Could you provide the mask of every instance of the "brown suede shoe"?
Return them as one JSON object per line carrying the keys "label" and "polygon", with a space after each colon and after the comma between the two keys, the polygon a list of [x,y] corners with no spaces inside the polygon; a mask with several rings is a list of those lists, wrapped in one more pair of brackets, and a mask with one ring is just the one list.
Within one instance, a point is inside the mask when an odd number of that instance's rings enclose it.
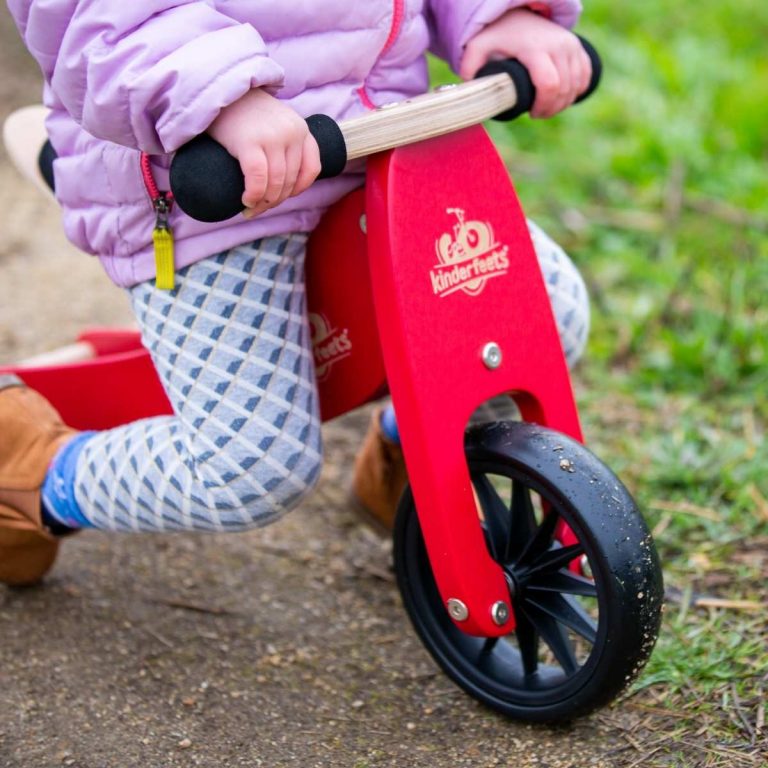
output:
{"label": "brown suede shoe", "polygon": [[392,532],[399,501],[407,482],[407,475],[401,447],[385,436],[381,428],[380,421],[382,409],[376,409],[372,415],[370,425],[361,450],[356,458],[352,484],[352,495],[355,508],[382,536]]}
{"label": "brown suede shoe", "polygon": [[58,550],[58,540],[42,525],[40,490],[50,463],[60,447],[78,433],[64,424],[56,410],[42,395],[26,387],[18,377],[11,375],[0,375],[0,582],[16,586],[33,584],[39,581],[52,566]]}

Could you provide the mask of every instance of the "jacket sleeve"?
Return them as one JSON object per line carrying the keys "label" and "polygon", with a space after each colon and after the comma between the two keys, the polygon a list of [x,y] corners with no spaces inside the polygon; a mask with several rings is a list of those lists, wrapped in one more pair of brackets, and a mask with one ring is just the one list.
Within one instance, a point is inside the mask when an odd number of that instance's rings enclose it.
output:
{"label": "jacket sleeve", "polygon": [[252,87],[278,88],[283,82],[283,70],[267,56],[264,40],[252,26],[237,22],[212,8],[212,3],[201,0],[7,0],[26,45],[40,65],[53,94],[72,118],[93,136],[154,154],[171,152],[208,127],[222,108],[236,100]]}
{"label": "jacket sleeve", "polygon": [[581,0],[544,0],[540,2],[529,0],[427,0],[427,16],[431,37],[430,51],[449,62],[454,71],[458,70],[465,45],[484,27],[496,20],[509,10],[519,7],[532,7],[539,11],[544,12],[555,22],[568,28],[573,27],[581,13]]}

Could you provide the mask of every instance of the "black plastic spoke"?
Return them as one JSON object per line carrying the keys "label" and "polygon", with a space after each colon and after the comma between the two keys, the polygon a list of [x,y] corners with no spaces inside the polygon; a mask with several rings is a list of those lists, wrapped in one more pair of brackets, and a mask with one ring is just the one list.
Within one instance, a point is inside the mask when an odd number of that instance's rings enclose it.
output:
{"label": "black plastic spoke", "polygon": [[550,549],[552,541],[559,518],[559,516],[552,508],[545,516],[543,521],[525,547],[521,553],[519,559],[519,564],[526,564],[537,561],[541,555],[545,553]]}
{"label": "black plastic spoke", "polygon": [[555,593],[540,593],[534,597],[529,593],[526,598],[528,604],[534,605],[561,624],[568,627],[592,644],[596,641],[597,634],[597,623],[582,607],[574,598]]}
{"label": "black plastic spoke", "polygon": [[487,637],[480,650],[480,657],[485,656],[490,654],[494,649],[497,643],[498,643],[499,637]]}
{"label": "black plastic spoke", "polygon": [[512,481],[511,527],[505,561],[510,562],[516,560],[524,550],[527,544],[534,538],[537,528],[535,513],[529,489],[521,482]]}
{"label": "black plastic spoke", "polygon": [[572,644],[565,630],[561,624],[536,605],[527,600],[524,604],[524,610],[541,638],[551,650],[564,672],[568,675],[575,673],[579,666]]}
{"label": "black plastic spoke", "polygon": [[538,668],[538,652],[539,640],[538,635],[534,626],[523,611],[516,611],[515,617],[516,621],[515,631],[523,665],[524,673],[527,675],[535,674]]}
{"label": "black plastic spoke", "polygon": [[500,496],[488,477],[484,474],[473,477],[474,486],[482,509],[484,523],[483,524],[487,534],[488,545],[493,559],[500,563],[504,563],[510,534],[509,529],[510,510]]}
{"label": "black plastic spoke", "polygon": [[569,565],[571,561],[584,554],[584,550],[580,542],[566,547],[556,547],[549,550],[541,555],[533,561],[527,570],[529,574],[544,572],[555,572]]}
{"label": "black plastic spoke", "polygon": [[590,597],[597,597],[597,589],[595,583],[591,580],[581,576],[562,570],[556,573],[536,574],[534,578],[526,582],[525,588],[529,591],[542,591],[553,592]]}

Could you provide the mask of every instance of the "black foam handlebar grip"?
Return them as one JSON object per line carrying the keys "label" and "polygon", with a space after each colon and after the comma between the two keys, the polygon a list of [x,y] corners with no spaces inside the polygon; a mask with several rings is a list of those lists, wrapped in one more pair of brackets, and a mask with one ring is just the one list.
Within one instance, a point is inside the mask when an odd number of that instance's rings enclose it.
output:
{"label": "black foam handlebar grip", "polygon": [[[177,205],[188,215],[194,219],[205,222],[217,222],[227,220],[243,211],[242,197],[245,187],[239,161],[229,154],[226,149],[207,134],[202,134],[181,147],[175,155],[170,167],[170,185]],[[318,178],[328,178],[339,175],[344,169],[347,159],[346,147],[343,135],[337,123],[327,115],[312,115],[306,121],[310,132],[320,147],[321,172]]]}
{"label": "black foam handlebar grip", "polygon": [[[531,110],[536,97],[536,90],[526,69],[517,59],[490,61],[477,72],[476,77],[481,77],[504,73],[508,74],[514,82],[518,97],[516,105],[512,108],[492,118],[499,121],[510,121]],[[589,85],[586,91],[580,95],[576,102],[582,101],[592,94],[598,86],[602,75],[602,63],[598,53],[586,39],[578,36],[581,43],[591,62],[592,68],[592,73]]]}

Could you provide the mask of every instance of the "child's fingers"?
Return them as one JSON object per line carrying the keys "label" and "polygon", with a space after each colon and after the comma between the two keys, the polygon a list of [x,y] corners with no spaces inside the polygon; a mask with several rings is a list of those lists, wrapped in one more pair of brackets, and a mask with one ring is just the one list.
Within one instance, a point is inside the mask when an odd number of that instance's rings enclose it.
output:
{"label": "child's fingers", "polygon": [[297,195],[303,192],[315,181],[321,170],[321,166],[319,150],[316,140],[308,133],[303,143],[302,150],[301,165],[294,189],[293,194]]}
{"label": "child's fingers", "polygon": [[561,91],[562,101],[556,105],[556,111],[560,111],[574,102],[589,89],[592,72],[592,65],[589,56],[579,41],[574,37],[567,48],[560,50],[554,57],[555,63],[561,76]]}
{"label": "child's fingers", "polygon": [[466,47],[460,63],[459,72],[460,77],[465,80],[471,80],[484,65],[488,59],[487,52],[476,46],[470,42]]}
{"label": "child's fingers", "polygon": [[560,77],[560,88],[558,98],[553,100],[550,106],[549,116],[556,114],[571,105],[583,94],[587,91],[591,78],[591,62],[589,57],[580,45],[569,50],[560,52],[553,58]]}
{"label": "child's fingers", "polygon": [[549,117],[554,114],[556,105],[562,100],[561,93],[562,80],[561,75],[553,59],[546,55],[534,55],[526,62],[521,56],[521,62],[527,67],[536,90],[536,98],[530,113],[531,117],[538,118]]}
{"label": "child's fingers", "polygon": [[576,93],[575,98],[579,97],[586,92],[589,87],[592,76],[592,63],[589,56],[580,43],[570,58],[570,65],[573,76]]}
{"label": "child's fingers", "polygon": [[278,202],[282,202],[289,197],[295,194],[295,186],[300,171],[302,155],[302,148],[303,144],[299,142],[293,142],[286,147],[285,157],[286,169],[285,180],[279,197]]}
{"label": "child's fingers", "polygon": [[263,199],[266,193],[269,175],[269,166],[267,156],[262,147],[253,147],[244,158],[239,159],[245,182],[245,190],[242,197],[242,202],[245,208],[255,208]]}
{"label": "child's fingers", "polygon": [[267,185],[260,205],[265,209],[270,208],[279,203],[283,188],[286,182],[287,174],[286,155],[285,148],[279,145],[275,147],[267,149],[267,157],[269,168]]}
{"label": "child's fingers", "polygon": [[557,96],[551,101],[549,116],[551,116],[558,113],[573,103],[578,95],[578,83],[577,72],[572,63],[570,50],[558,51],[552,58],[558,73],[559,79],[559,87]]}

